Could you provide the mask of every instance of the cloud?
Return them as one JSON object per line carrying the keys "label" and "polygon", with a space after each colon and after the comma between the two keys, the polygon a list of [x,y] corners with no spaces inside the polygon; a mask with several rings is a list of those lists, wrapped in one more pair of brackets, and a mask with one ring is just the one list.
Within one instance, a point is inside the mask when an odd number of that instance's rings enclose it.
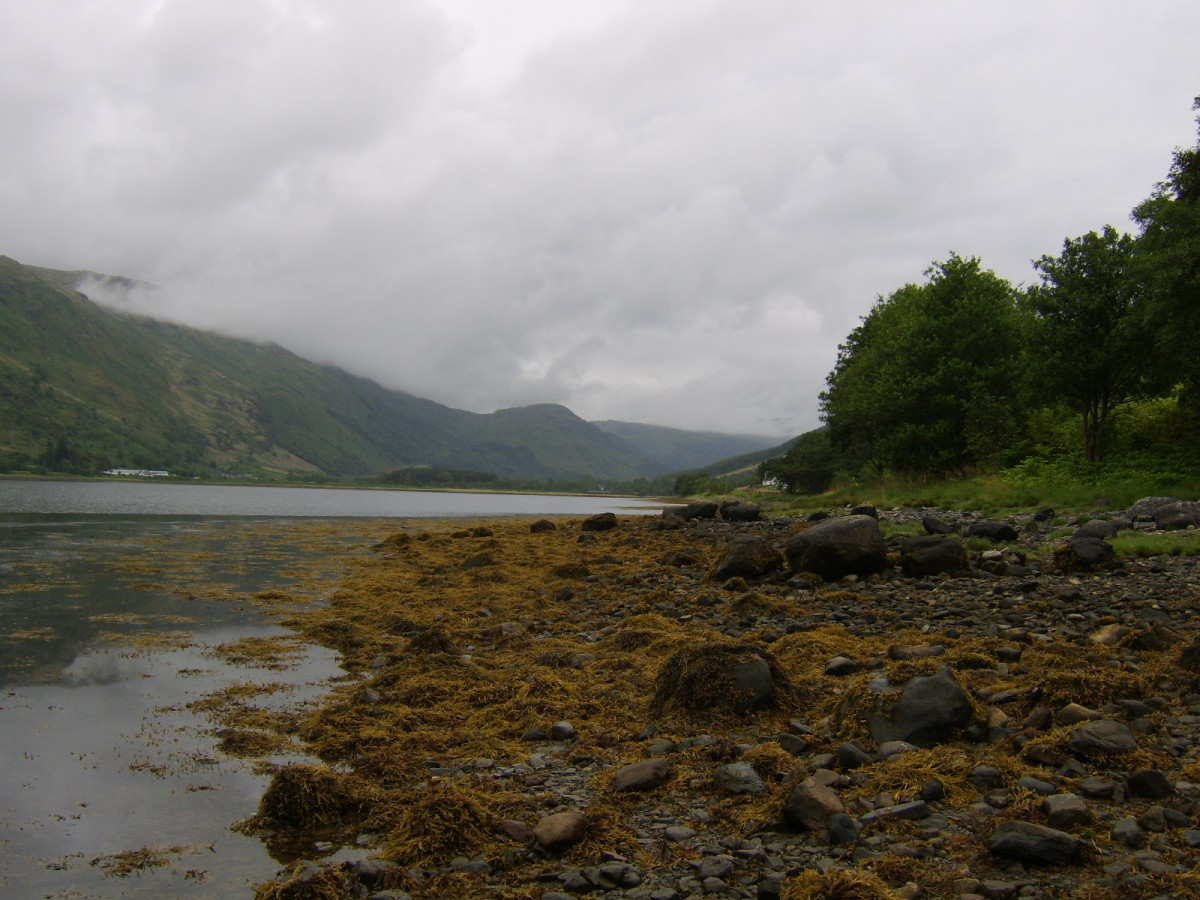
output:
{"label": "cloud", "polygon": [[976,256],[1013,281],[1031,281],[1029,260],[1092,228],[1126,224],[1128,212],[1166,172],[1173,147],[1193,141],[1190,100],[1197,93],[1188,38],[1200,25],[1200,9],[1182,0],[1142,8],[1116,2],[978,4],[673,0],[644,4],[584,0],[395,2],[140,0],[0,1],[0,116],[20,125],[0,147],[0,252],[28,262],[120,274],[160,284],[152,311],[195,325],[277,342],[305,355],[448,404],[478,410],[543,401],[563,402],[588,418],[618,418],[705,429],[789,433],[816,425],[816,399],[840,341],[872,304],[953,251]]}

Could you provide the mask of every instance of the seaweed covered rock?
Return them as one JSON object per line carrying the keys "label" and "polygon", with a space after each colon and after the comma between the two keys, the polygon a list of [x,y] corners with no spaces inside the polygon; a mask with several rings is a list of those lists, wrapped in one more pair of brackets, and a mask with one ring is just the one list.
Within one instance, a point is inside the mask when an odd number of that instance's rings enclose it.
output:
{"label": "seaweed covered rock", "polygon": [[591,516],[583,520],[580,526],[581,530],[585,532],[596,532],[612,530],[616,528],[619,523],[615,514],[611,512],[606,512]]}
{"label": "seaweed covered rock", "polygon": [[751,522],[758,521],[761,517],[761,508],[756,504],[739,501],[727,501],[719,506],[719,514],[722,519],[731,522]]}
{"label": "seaweed covered rock", "polygon": [[1055,551],[1052,566],[1058,570],[1066,572],[1091,571],[1107,568],[1116,562],[1116,551],[1107,541],[1094,537],[1080,537],[1075,535]]}
{"label": "seaweed covered rock", "polygon": [[865,576],[883,571],[887,566],[886,546],[876,518],[865,515],[853,515],[823,520],[789,538],[785,546],[785,553],[792,573],[811,572],[829,582],[849,575]]}
{"label": "seaweed covered rock", "polygon": [[282,767],[274,775],[260,801],[256,815],[246,823],[249,831],[314,831],[344,825],[359,818],[369,806],[369,800],[362,787],[351,778],[321,765],[294,764]]}
{"label": "seaweed covered rock", "polygon": [[778,706],[791,698],[793,692],[788,678],[771,654],[752,645],[733,643],[717,643],[684,648],[667,659],[655,681],[651,710],[655,714],[667,711],[676,711],[695,717],[747,714],[754,711]]}
{"label": "seaweed covered rock", "polygon": [[711,573],[715,580],[723,581],[734,577],[757,578],[783,567],[783,557],[766,539],[752,535],[737,535],[732,539]]}

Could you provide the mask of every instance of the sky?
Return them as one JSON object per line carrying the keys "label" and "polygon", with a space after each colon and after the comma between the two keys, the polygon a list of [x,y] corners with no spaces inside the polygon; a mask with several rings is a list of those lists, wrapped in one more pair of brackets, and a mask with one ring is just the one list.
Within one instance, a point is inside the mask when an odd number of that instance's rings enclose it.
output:
{"label": "sky", "polygon": [[842,340],[875,303],[953,253],[973,257],[1018,285],[1036,281],[1031,261],[1104,224],[1133,231],[1128,212],[1167,175],[1173,150],[1197,141],[1192,99],[1200,93],[1200,4],[1192,0],[1009,0],[994,3],[922,0],[0,0],[0,254],[34,265],[119,275],[152,283],[161,290],[94,300],[239,337],[273,341],[303,356],[454,407],[482,412],[539,402],[562,403],[589,420],[617,419],[709,431],[791,436],[819,425],[818,398]]}

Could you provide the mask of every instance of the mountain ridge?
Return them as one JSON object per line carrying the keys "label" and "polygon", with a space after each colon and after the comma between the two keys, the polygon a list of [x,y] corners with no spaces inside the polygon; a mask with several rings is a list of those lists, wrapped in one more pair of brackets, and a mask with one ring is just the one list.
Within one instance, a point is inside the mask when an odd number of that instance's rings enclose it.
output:
{"label": "mountain ridge", "polygon": [[278,345],[233,338],[100,305],[69,285],[90,277],[107,286],[153,287],[117,276],[32,267],[0,255],[0,461],[17,468],[23,459],[57,471],[97,471],[110,467],[167,469],[198,474],[246,473],[265,477],[300,476],[370,477],[395,468],[432,466],[492,472],[502,477],[565,481],[583,476],[623,481],[662,474],[665,464],[611,431],[583,420],[562,404],[546,403],[481,413],[459,410],[382,385],[334,366],[320,366]]}

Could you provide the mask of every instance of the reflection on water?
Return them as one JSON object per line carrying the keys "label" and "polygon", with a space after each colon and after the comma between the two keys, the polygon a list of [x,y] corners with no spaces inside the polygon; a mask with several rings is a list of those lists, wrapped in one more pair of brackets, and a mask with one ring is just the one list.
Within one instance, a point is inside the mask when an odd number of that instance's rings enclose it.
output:
{"label": "reflection on water", "polygon": [[253,813],[267,779],[249,762],[219,752],[212,722],[188,706],[247,680],[272,686],[252,701],[258,708],[290,709],[318,697],[340,673],[333,653],[296,643],[285,667],[255,668],[223,648],[246,637],[289,639],[267,614],[296,603],[320,602],[349,554],[357,553],[397,523],[331,520],[249,521],[195,519],[182,522],[147,519],[7,524],[0,528],[0,729],[0,876],[4,898],[250,897],[249,884],[269,878],[278,867],[258,841],[230,831],[229,824]]}

